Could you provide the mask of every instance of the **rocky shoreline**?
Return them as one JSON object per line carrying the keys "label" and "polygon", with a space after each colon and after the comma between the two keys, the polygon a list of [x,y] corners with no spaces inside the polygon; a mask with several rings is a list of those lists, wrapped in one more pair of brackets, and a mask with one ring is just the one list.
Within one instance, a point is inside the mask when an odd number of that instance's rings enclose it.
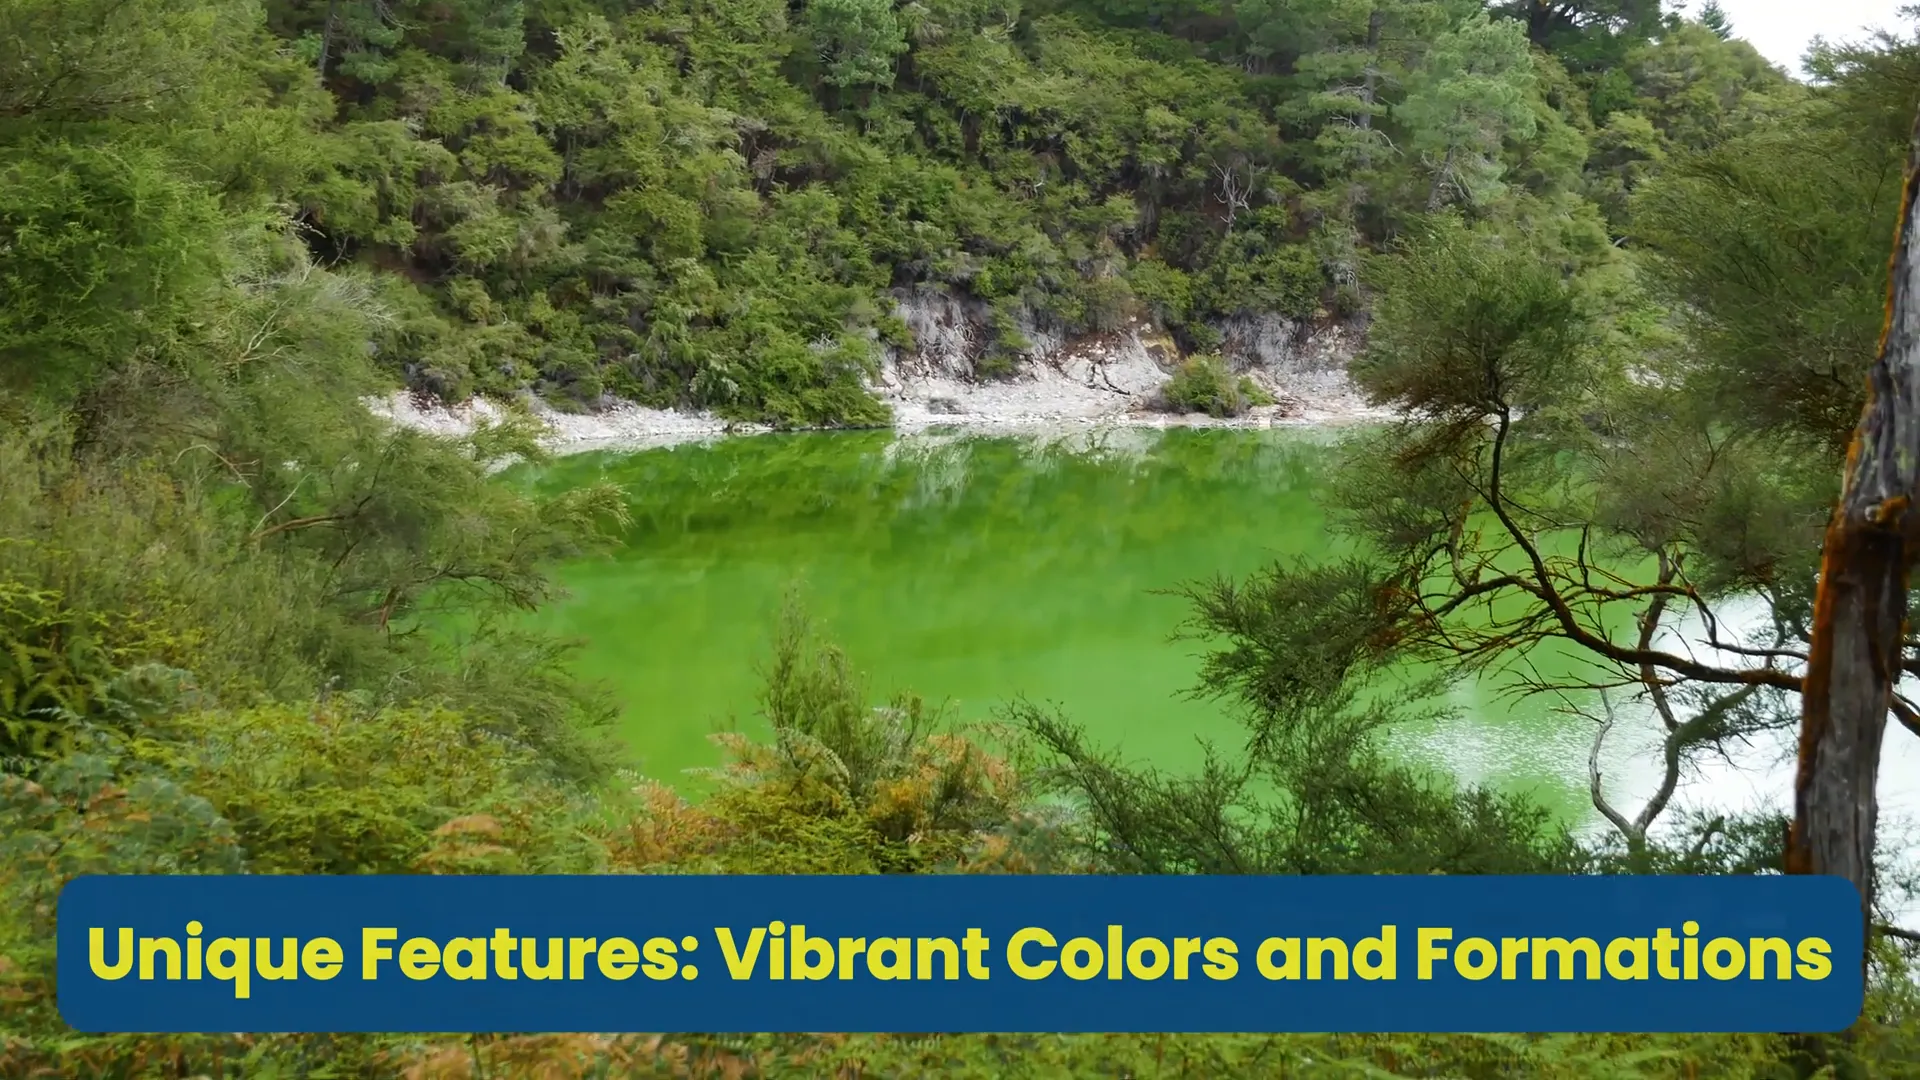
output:
{"label": "rocky shoreline", "polygon": [[[1277,404],[1256,407],[1238,418],[1216,418],[1200,414],[1180,415],[1141,409],[1123,409],[1094,413],[1048,409],[1040,398],[1026,408],[953,414],[897,405],[893,430],[906,433],[940,430],[985,434],[1045,434],[1099,428],[1157,429],[1178,428],[1264,429],[1333,427],[1386,420],[1392,414],[1369,406],[1348,388],[1335,387],[1331,393],[1291,393]],[[562,413],[529,394],[520,405],[547,427],[543,444],[551,453],[566,454],[606,450],[640,450],[772,432],[768,426],[731,422],[712,414],[659,410],[624,402],[593,413]],[[508,417],[512,408],[480,397],[455,406],[423,401],[404,390],[367,403],[375,413],[402,427],[438,435],[459,436]]]}
{"label": "rocky shoreline", "polygon": [[[1233,370],[1262,386],[1276,401],[1232,418],[1167,412],[1159,407],[1160,394],[1182,359],[1169,338],[1136,319],[1121,330],[1069,340],[1054,339],[1032,326],[1021,328],[1033,345],[1012,374],[998,378],[981,376],[981,314],[938,294],[903,298],[898,310],[919,344],[911,351],[887,348],[872,390],[893,410],[893,430],[910,433],[934,429],[987,434],[1052,433],[1099,428],[1222,428],[1329,427],[1386,420],[1392,413],[1370,406],[1352,385],[1345,370],[1363,334],[1352,326],[1299,324],[1276,318],[1249,318],[1221,326],[1222,354]],[[456,437],[522,408],[546,426],[545,446],[556,454],[603,450],[638,450],[771,431],[765,426],[732,422],[711,414],[654,409],[623,401],[586,414],[558,411],[531,394],[512,406],[480,398],[453,405],[426,401],[404,391],[368,402],[371,409],[396,425]]]}

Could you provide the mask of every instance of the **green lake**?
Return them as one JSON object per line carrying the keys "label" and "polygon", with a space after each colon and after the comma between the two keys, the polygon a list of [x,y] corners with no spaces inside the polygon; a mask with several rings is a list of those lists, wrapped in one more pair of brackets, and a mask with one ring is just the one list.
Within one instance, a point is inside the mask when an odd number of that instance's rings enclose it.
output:
{"label": "green lake", "polygon": [[[562,568],[568,597],[536,618],[584,644],[576,670],[610,686],[623,704],[622,731],[642,772],[680,784],[686,769],[720,763],[708,734],[726,728],[765,732],[753,709],[758,674],[785,591],[797,585],[811,614],[872,680],[878,697],[903,688],[951,705],[962,719],[984,719],[1013,697],[1054,704],[1125,756],[1174,770],[1200,761],[1203,739],[1231,747],[1241,730],[1219,705],[1183,696],[1196,677],[1198,644],[1173,640],[1188,606],[1164,591],[1213,574],[1241,575],[1276,560],[1333,555],[1320,502],[1330,434],[1311,431],[1103,428],[1044,438],[867,432],[763,435],[637,452],[574,454],[516,479],[554,489],[607,478],[628,489],[634,521],[619,552]],[[1464,779],[1531,791],[1575,820],[1592,820],[1585,770],[1594,727],[1547,698],[1518,700],[1471,683],[1456,692],[1459,720],[1396,733],[1397,753],[1450,769]],[[1706,779],[1716,803],[1785,795],[1773,748],[1755,748]],[[1644,723],[1611,742],[1605,770],[1628,804],[1653,785],[1651,730]],[[1904,743],[1886,765],[1915,757]]]}

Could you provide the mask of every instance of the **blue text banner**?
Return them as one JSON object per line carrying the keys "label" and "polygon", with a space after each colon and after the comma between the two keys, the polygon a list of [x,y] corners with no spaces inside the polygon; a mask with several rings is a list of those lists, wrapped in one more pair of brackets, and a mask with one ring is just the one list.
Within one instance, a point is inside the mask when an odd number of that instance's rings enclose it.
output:
{"label": "blue text banner", "polygon": [[86,1032],[1818,1032],[1849,1027],[1863,1005],[1859,894],[1843,879],[1812,877],[1090,877],[930,876],[664,876],[228,876],[80,877],[63,890],[58,913],[58,996],[67,1023]]}

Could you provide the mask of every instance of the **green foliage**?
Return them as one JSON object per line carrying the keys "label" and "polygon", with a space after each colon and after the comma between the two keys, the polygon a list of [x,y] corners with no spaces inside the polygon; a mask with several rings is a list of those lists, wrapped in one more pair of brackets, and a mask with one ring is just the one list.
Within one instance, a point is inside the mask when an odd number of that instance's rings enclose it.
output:
{"label": "green foliage", "polygon": [[892,5],[884,0],[811,0],[806,6],[806,17],[815,45],[827,66],[826,83],[840,87],[864,85],[890,86],[893,82],[893,58],[907,50],[907,42]]}
{"label": "green foliage", "polygon": [[1909,111],[1911,80],[1920,69],[1911,44],[1869,60],[1857,53],[1832,60],[1843,85],[1785,120],[1674,163],[1646,186],[1634,203],[1635,232],[1659,256],[1648,264],[1664,288],[1685,305],[1691,337],[1702,346],[1694,379],[1729,408],[1841,447],[1858,419],[1861,374],[1873,357],[1884,314],[1887,248],[1897,214],[1908,127],[1894,127],[1887,114]]}
{"label": "green foliage", "polygon": [[1524,21],[1527,35],[1534,45],[1551,50],[1571,67],[1583,71],[1615,64],[1624,50],[1672,26],[1674,19],[1662,13],[1663,0],[1497,0],[1488,7]]}
{"label": "green foliage", "polygon": [[823,641],[795,597],[790,597],[776,632],[761,696],[763,716],[773,728],[773,741],[761,745],[733,735],[718,737],[732,761],[712,776],[717,790],[699,806],[690,805],[663,787],[649,788],[645,811],[631,826],[619,858],[646,868],[670,867],[693,872],[862,873],[1033,868],[1047,858],[1048,832],[1016,770],[967,734],[951,730],[942,714],[909,693],[880,708],[873,705],[866,686],[837,647]]}
{"label": "green foliage", "polygon": [[1599,205],[1614,228],[1622,228],[1627,222],[1630,197],[1637,187],[1658,168],[1666,155],[1661,137],[1650,121],[1640,113],[1620,111],[1609,116],[1604,127],[1594,135],[1589,166],[1589,194]]}
{"label": "green foliage", "polygon": [[[1277,567],[1244,583],[1216,580],[1191,587],[1192,635],[1216,645],[1205,657],[1197,693],[1229,703],[1244,719],[1247,740],[1237,751],[1210,747],[1207,765],[1195,776],[1170,776],[1153,768],[1133,768],[1089,745],[1083,732],[1064,717],[1022,705],[1013,714],[1051,755],[1048,776],[1088,818],[1087,840],[1099,861],[1133,873],[1541,873],[1580,869],[1586,860],[1570,837],[1549,825],[1545,811],[1527,801],[1453,783],[1390,763],[1379,752],[1377,733],[1416,716],[1375,702],[1358,690],[1369,678],[1382,675],[1391,656],[1392,610],[1373,584],[1378,568],[1358,563],[1323,567]],[[1393,698],[1421,701],[1437,686],[1395,687]]]}
{"label": "green foliage", "polygon": [[1697,15],[1699,22],[1723,40],[1731,38],[1733,31],[1731,21],[1717,0],[1706,0]]}
{"label": "green foliage", "polygon": [[[183,493],[157,468],[81,469],[58,457],[36,457],[36,446],[19,438],[0,440],[0,506],[7,508],[0,532],[0,640],[8,654],[0,680],[0,711],[11,731],[7,753],[58,752],[76,721],[116,723],[107,689],[121,672],[147,662],[194,669],[199,680],[216,692],[237,694],[310,689],[313,669],[299,657],[296,642],[314,631],[314,612],[301,610],[299,571],[267,560],[220,568],[215,554],[232,542],[192,488]],[[295,601],[282,607],[274,597]]]}
{"label": "green foliage", "polygon": [[270,706],[243,711],[183,715],[151,729],[132,754],[202,796],[230,829],[253,871],[262,873],[585,872],[596,866],[582,836],[568,836],[569,792],[543,778],[531,752],[475,728],[466,717],[443,709],[372,709],[341,695],[315,707]]}
{"label": "green foliage", "polygon": [[1199,355],[1187,359],[1162,390],[1165,406],[1174,411],[1186,413],[1199,412],[1218,418],[1241,416],[1253,405],[1273,404],[1274,398],[1249,377],[1233,375],[1218,355]]}
{"label": "green foliage", "polygon": [[1554,399],[1574,399],[1593,376],[1583,353],[1590,334],[1575,284],[1528,242],[1488,227],[1470,227],[1453,218],[1440,218],[1400,259],[1381,264],[1377,285],[1382,297],[1366,354],[1353,366],[1354,377],[1372,398],[1440,421],[1443,432],[1463,435],[1492,413],[1505,410],[1529,412]]}
{"label": "green foliage", "polygon": [[1500,151],[1507,138],[1528,139],[1535,133],[1535,120],[1527,94],[1531,70],[1522,26],[1510,20],[1490,21],[1484,15],[1466,23],[1437,41],[1429,64],[1421,73],[1396,114],[1412,129],[1412,147],[1420,152],[1433,176],[1426,208],[1431,211],[1457,201],[1474,206],[1497,197],[1503,168]]}
{"label": "green foliage", "polygon": [[11,757],[42,757],[57,753],[67,733],[65,719],[91,713],[113,671],[111,663],[95,641],[104,619],[79,617],[63,610],[58,597],[48,591],[30,589],[17,581],[0,585],[0,625],[5,626],[0,652],[0,751]]}
{"label": "green foliage", "polygon": [[[1262,6],[1215,14],[1077,6],[1071,12],[820,0],[789,12],[762,4],[645,8],[373,0],[58,5],[36,1],[8,9],[22,31],[0,100],[22,137],[77,118],[111,126],[113,152],[68,130],[15,144],[0,229],[19,234],[1,271],[13,294],[41,297],[0,319],[0,351],[73,373],[183,329],[174,320],[214,273],[212,195],[245,191],[293,208],[319,261],[364,267],[387,320],[370,329],[380,367],[418,389],[453,398],[531,388],[561,403],[590,408],[612,395],[788,425],[872,425],[888,415],[866,390],[899,288],[931,286],[991,301],[997,317],[1069,334],[1112,330],[1141,301],[1190,345],[1206,346],[1218,319],[1244,313],[1313,317],[1329,294],[1351,315],[1359,256],[1412,211],[1457,200],[1487,210],[1507,180],[1542,195],[1582,167],[1582,133],[1559,120],[1583,92],[1551,58],[1527,59],[1526,33],[1601,35],[1638,57],[1578,83],[1625,74],[1618,101],[1687,146],[1736,128],[1775,87],[1757,56],[1690,23],[1654,32],[1637,7],[1575,12],[1544,29],[1438,0]],[[26,44],[73,37],[114,61],[69,72],[75,55]],[[998,325],[986,368],[1009,368],[1023,348]],[[1240,64],[1243,54],[1298,68],[1280,81]],[[45,290],[78,287],[94,309],[86,316]],[[164,139],[131,138],[160,116],[182,119]],[[1617,205],[1639,177],[1615,166],[1608,180]],[[1309,234],[1346,238],[1325,252],[1300,245]],[[88,246],[87,235],[122,239],[124,250]]]}
{"label": "green foliage", "polygon": [[[253,1075],[308,1075],[322,1069],[369,1070],[368,1075],[392,1075],[396,1040],[302,1036],[75,1037],[59,1019],[53,997],[55,909],[60,886],[78,874],[295,872],[479,873],[594,872],[605,865],[606,849],[594,839],[599,822],[577,788],[552,784],[523,751],[474,732],[465,718],[439,709],[375,710],[342,698],[309,706],[202,711],[202,703],[177,695],[158,701],[137,739],[82,733],[66,754],[38,763],[31,777],[0,773],[0,995],[10,1020],[0,1039],[0,1070],[12,1075],[145,1076],[159,1063],[225,1058]],[[147,672],[145,681],[164,690],[168,673]]]}
{"label": "green foliage", "polygon": [[1673,149],[1699,151],[1770,124],[1802,94],[1745,41],[1727,40],[1699,25],[1685,24],[1655,42],[1636,48],[1627,58],[1626,69],[1637,92],[1633,107],[1652,121]]}
{"label": "green foliage", "polygon": [[189,115],[220,106],[235,73],[218,66],[244,57],[261,23],[260,5],[249,0],[9,0],[0,15],[0,123],[15,132],[46,124],[83,124]]}
{"label": "green foliage", "polygon": [[53,1064],[62,1054],[56,1047],[68,1037],[53,1000],[55,915],[61,885],[84,873],[235,873],[245,864],[233,831],[205,800],[165,774],[128,775],[122,768],[123,756],[110,741],[86,740],[88,744],[47,763],[33,780],[11,773],[0,775],[0,929],[0,995],[10,1017],[0,1041],[0,1061],[25,1075],[29,1065],[58,1074],[92,1056],[122,1057],[91,1039],[65,1068]]}
{"label": "green foliage", "polygon": [[[1606,130],[1624,171],[1612,210],[1642,246],[1625,254],[1540,228],[1530,215],[1544,200],[1516,200],[1507,219],[1430,218],[1397,258],[1376,263],[1376,319],[1353,377],[1374,401],[1397,409],[1395,423],[1348,439],[1335,478],[1335,533],[1362,553],[1350,566],[1283,569],[1221,595],[1214,609],[1273,639],[1277,665],[1239,648],[1212,658],[1209,673],[1238,680],[1269,713],[1315,683],[1295,672],[1331,641],[1337,667],[1323,685],[1346,690],[1380,681],[1367,667],[1387,656],[1428,669],[1500,679],[1521,693],[1566,695],[1594,725],[1590,799],[1616,835],[1587,866],[1600,871],[1754,872],[1778,863],[1778,820],[1690,821],[1663,841],[1654,831],[1692,760],[1799,718],[1798,681],[1779,666],[1805,655],[1819,546],[1885,297],[1884,245],[1895,209],[1875,193],[1896,190],[1912,120],[1913,46],[1892,38],[1873,48],[1826,56],[1832,83],[1744,132],[1654,123],[1647,113],[1611,113]],[[1661,781],[1639,806],[1621,805],[1598,765],[1615,726],[1645,720],[1661,751]],[[1729,55],[1719,37],[1683,27],[1661,39],[1664,59]],[[1758,601],[1766,615],[1736,634],[1720,621],[1728,601]],[[1549,675],[1526,662],[1539,649],[1565,649],[1575,663]],[[1316,624],[1304,612],[1344,612],[1358,638]],[[1716,648],[1711,659],[1668,644],[1682,633]],[[1498,837],[1501,828],[1483,818],[1470,834]],[[1727,114],[1682,108],[1691,120],[1723,120]]]}
{"label": "green foliage", "polygon": [[902,698],[886,709],[874,709],[867,701],[867,690],[837,647],[821,644],[796,598],[790,598],[777,633],[762,699],[762,711],[778,737],[795,740],[794,754],[818,758],[832,774],[832,781],[857,799],[867,799],[886,778],[886,770],[932,731],[940,719],[916,699]]}
{"label": "green foliage", "polygon": [[[1344,1036],[1284,1035],[949,1035],[893,1036],[789,1035],[640,1037],[544,1036],[491,1040],[475,1046],[447,1043],[419,1066],[421,1080],[476,1080],[480,1075],[584,1077],[714,1077],[797,1078],[827,1075],[948,1076],[961,1078],[1162,1077],[1186,1080],[1226,1076],[1253,1078],[1470,1077],[1528,1076],[1557,1080],[1590,1080],[1594,1078],[1781,1077],[1793,1075],[1784,1038],[1760,1036]],[[1909,1076],[1898,1054],[1911,1045],[1903,1031],[1875,1033],[1872,1051],[1840,1054],[1844,1068],[1880,1069],[1870,1075]]]}
{"label": "green foliage", "polygon": [[136,146],[87,146],[52,140],[11,145],[0,156],[0,238],[5,238],[0,283],[10,300],[0,315],[0,381],[21,389],[32,379],[42,390],[70,390],[165,333],[212,283],[219,220],[215,200],[181,175],[163,151]]}
{"label": "green foliage", "polygon": [[[39,454],[50,447],[16,439],[0,440],[0,505],[8,510],[0,536],[0,639],[8,651],[0,681],[0,719],[32,729],[31,742],[48,745],[72,716],[107,722],[101,688],[129,666],[153,662],[192,670],[209,693],[235,700],[308,694],[327,679],[379,689],[384,699],[464,702],[477,723],[542,749],[550,760],[576,770],[597,768],[585,726],[604,715],[589,695],[559,675],[565,656],[550,644],[479,623],[463,642],[401,632],[412,615],[457,605],[482,614],[501,605],[530,604],[547,594],[540,562],[571,550],[600,513],[619,517],[625,507],[599,491],[535,503],[487,481],[479,462],[408,436],[410,458],[390,445],[381,451],[387,473],[371,487],[354,485],[348,513],[331,520],[324,505],[297,518],[273,507],[298,503],[298,491],[260,490],[269,478],[253,474],[244,485],[225,469],[234,459],[204,443],[180,448],[173,467],[165,459],[94,465]],[[332,475],[353,478],[350,456]],[[307,523],[277,531],[269,521]]]}
{"label": "green foliage", "polygon": [[[367,268],[390,319],[372,332],[381,366],[418,389],[453,398],[531,388],[561,403],[590,408],[611,395],[787,425],[871,425],[887,419],[866,388],[900,288],[932,287],[992,302],[990,369],[1009,369],[1024,348],[1006,328],[1026,322],[1068,335],[1113,330],[1142,302],[1192,345],[1218,334],[1209,322],[1243,313],[1314,317],[1331,290],[1351,315],[1359,251],[1390,236],[1392,218],[1422,205],[1410,169],[1391,149],[1410,140],[1435,153],[1448,191],[1473,177],[1478,199],[1512,160],[1578,169],[1578,141],[1528,123],[1543,101],[1518,53],[1488,67],[1488,47],[1520,41],[1516,23],[1487,20],[1441,0],[1339,3],[1215,13],[1202,29],[1193,12],[1075,7],[1072,11],[824,0],[800,6],[670,4],[643,9],[408,0],[271,1],[264,25],[294,52],[275,56],[247,29],[209,39],[243,61],[226,64],[229,91],[255,80],[247,122],[282,148],[279,174],[243,178],[295,207],[317,257]],[[1300,76],[1278,82],[1239,63],[1241,55],[1300,61]],[[1300,244],[1330,217],[1346,244],[1326,254]],[[325,75],[326,103],[288,66],[293,55]]]}
{"label": "green foliage", "polygon": [[1265,225],[1271,232],[1241,229],[1222,241],[1221,257],[1198,294],[1203,309],[1224,314],[1275,313],[1295,319],[1308,319],[1317,312],[1326,284],[1321,261],[1307,244],[1273,243],[1269,236],[1284,229],[1284,220],[1274,221],[1280,215],[1264,212],[1256,217],[1256,225]]}
{"label": "green foliage", "polygon": [[[203,694],[229,707],[303,699],[325,684],[372,694],[381,706],[468,705],[467,723],[529,748],[545,767],[585,775],[606,765],[588,730],[605,708],[561,673],[555,644],[495,630],[491,617],[550,596],[544,568],[554,558],[586,552],[625,511],[618,493],[603,487],[537,500],[492,484],[488,473],[503,457],[538,455],[524,423],[449,442],[390,429],[362,401],[389,385],[369,353],[416,328],[383,301],[397,294],[379,270],[320,267],[283,210],[308,184],[329,184],[327,151],[339,145],[308,73],[274,51],[256,4],[223,0],[8,6],[6,57],[0,275],[12,302],[0,319],[0,716],[4,753],[38,761],[59,757],[87,730],[135,737],[152,718],[121,692],[129,672],[154,664],[187,671]],[[442,150],[506,189],[527,177],[555,178],[544,143],[515,142],[512,125],[483,123]],[[414,625],[418,615],[452,605],[476,624],[465,659]],[[487,52],[489,4],[461,24],[463,57]],[[498,97],[473,87],[438,113],[448,126]],[[361,145],[369,154],[419,140],[402,124]],[[414,213],[387,196],[359,209],[370,222]],[[446,157],[399,155],[424,169],[445,168]]]}

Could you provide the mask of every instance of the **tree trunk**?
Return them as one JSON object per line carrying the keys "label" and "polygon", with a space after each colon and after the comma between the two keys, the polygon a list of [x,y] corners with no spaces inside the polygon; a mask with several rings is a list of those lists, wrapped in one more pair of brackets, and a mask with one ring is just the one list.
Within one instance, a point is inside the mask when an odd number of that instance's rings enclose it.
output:
{"label": "tree trunk", "polygon": [[1877,805],[1876,784],[1880,752],[1897,679],[1908,597],[1908,571],[1920,544],[1920,514],[1910,509],[1920,489],[1920,229],[1915,229],[1916,180],[1920,178],[1920,122],[1917,118],[1892,262],[1882,345],[1868,377],[1868,398],[1848,456],[1843,491],[1826,535],[1803,693],[1803,718],[1786,866],[1788,873],[1837,875],[1853,882],[1861,894],[1863,930],[1870,926]]}
{"label": "tree trunk", "polygon": [[326,77],[335,31],[339,0],[329,0],[322,31],[321,46],[318,61],[318,73],[323,83]]}
{"label": "tree trunk", "polygon": [[1386,12],[1382,7],[1374,7],[1370,13],[1365,48],[1367,57],[1361,96],[1364,108],[1356,123],[1363,132],[1372,128],[1372,111],[1377,95],[1377,85],[1380,72],[1379,53]]}
{"label": "tree trunk", "polygon": [[1451,146],[1434,174],[1426,205],[1427,213],[1434,213],[1443,208],[1446,183],[1452,170],[1457,150]]}
{"label": "tree trunk", "polygon": [[1362,108],[1355,122],[1362,135],[1352,166],[1353,179],[1348,184],[1345,197],[1345,220],[1352,225],[1367,194],[1366,185],[1358,178],[1370,172],[1373,161],[1371,138],[1373,111],[1377,98],[1380,74],[1380,46],[1386,15],[1385,7],[1375,6],[1370,12],[1365,46],[1366,59],[1360,96]]}
{"label": "tree trunk", "polygon": [[1561,15],[1555,4],[1547,0],[1534,0],[1529,8],[1527,22],[1529,39],[1534,44],[1543,48],[1548,45]]}

